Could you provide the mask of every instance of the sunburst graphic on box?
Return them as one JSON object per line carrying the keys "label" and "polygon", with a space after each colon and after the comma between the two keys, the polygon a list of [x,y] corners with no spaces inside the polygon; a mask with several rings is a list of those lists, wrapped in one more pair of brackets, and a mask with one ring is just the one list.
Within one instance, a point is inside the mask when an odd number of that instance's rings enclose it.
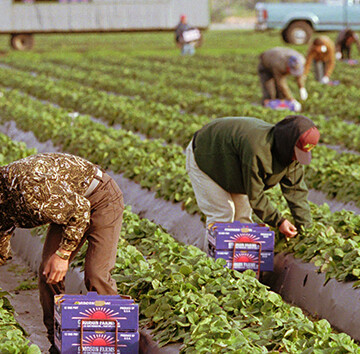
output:
{"label": "sunburst graphic on box", "polygon": [[[100,334],[93,334],[85,336],[83,340],[83,346],[93,346],[102,347],[111,346],[115,346],[115,338],[109,335],[102,333],[98,333]],[[126,345],[122,344],[118,344],[118,347],[126,347]],[[81,344],[77,343],[74,343],[73,346],[78,346]]]}
{"label": "sunburst graphic on box", "polygon": [[104,334],[94,334],[96,335],[92,335],[86,336],[83,340],[83,344],[89,346],[114,346],[115,344],[115,338],[112,338],[111,336]]}
{"label": "sunburst graphic on box", "polygon": [[229,237],[231,239],[226,241],[229,242],[246,243],[253,242],[263,242],[260,238],[255,235],[246,233],[240,233]]}
{"label": "sunburst graphic on box", "polygon": [[127,318],[125,317],[118,317],[119,313],[118,312],[114,312],[114,310],[104,307],[97,307],[93,308],[90,308],[84,311],[79,313],[83,317],[71,317],[74,319],[82,319],[87,320],[85,319],[102,320],[122,320]]}
{"label": "sunburst graphic on box", "polygon": [[233,262],[236,263],[253,263],[258,262],[258,257],[254,255],[247,253],[238,253],[240,254],[235,254],[234,259],[233,257]]}

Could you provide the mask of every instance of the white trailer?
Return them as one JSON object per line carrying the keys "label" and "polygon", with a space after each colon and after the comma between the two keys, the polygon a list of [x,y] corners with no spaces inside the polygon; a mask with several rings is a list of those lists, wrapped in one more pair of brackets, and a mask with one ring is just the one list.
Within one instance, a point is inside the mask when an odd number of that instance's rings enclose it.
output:
{"label": "white trailer", "polygon": [[174,30],[179,20],[180,15],[185,14],[190,25],[205,30],[209,25],[210,12],[208,0],[0,0],[0,33],[11,35],[11,44],[13,48],[20,50],[32,49],[33,43],[33,34],[40,33],[80,33],[103,32],[139,31],[167,31]]}

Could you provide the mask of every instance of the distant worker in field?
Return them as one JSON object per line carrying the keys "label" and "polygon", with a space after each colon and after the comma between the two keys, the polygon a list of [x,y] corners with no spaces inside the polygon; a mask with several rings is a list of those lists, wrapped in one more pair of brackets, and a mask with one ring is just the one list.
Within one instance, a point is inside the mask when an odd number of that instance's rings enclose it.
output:
{"label": "distant worker in field", "polygon": [[200,44],[201,38],[201,34],[199,30],[195,28],[193,28],[187,23],[187,19],[185,15],[181,15],[180,21],[175,30],[175,41],[177,46],[181,48],[181,55],[194,55],[196,46]]}
{"label": "distant worker in field", "polygon": [[345,29],[341,31],[340,31],[337,38],[335,43],[336,55],[336,59],[351,59],[351,48],[353,44],[356,44],[358,50],[360,53],[360,43],[358,35],[352,30],[350,29]]}
{"label": "distant worker in field", "polygon": [[124,206],[122,192],[111,177],[92,163],[82,158],[68,154],[46,153],[31,156],[0,167],[0,264],[4,264],[10,256],[10,239],[16,227],[29,228],[49,224],[42,254],[42,259],[39,270],[39,284],[40,300],[43,310],[43,318],[51,345],[49,353],[58,353],[54,343],[54,295],[64,293],[64,278],[70,263],[87,239],[88,246],[85,258],[85,284],[88,290],[103,294],[116,295],[118,290],[110,273],[115,264],[118,240],[120,233]]}
{"label": "distant worker in field", "polygon": [[303,74],[305,59],[303,55],[293,49],[280,47],[276,47],[262,53],[260,56],[260,62],[258,66],[258,73],[260,80],[263,95],[262,100],[262,104],[265,105],[268,100],[280,99],[284,99],[295,102],[301,109],[301,104],[294,98],[287,83],[287,76],[290,75],[294,76],[300,91],[300,96],[301,100],[305,100],[308,98],[308,94],[304,84]]}
{"label": "distant worker in field", "polygon": [[[308,118],[299,114],[286,117],[275,125],[271,124],[259,119],[246,117],[231,117],[215,119],[196,132],[186,151],[186,169],[191,181],[199,209],[206,215],[206,225],[216,222],[232,222],[236,220],[247,223],[252,221],[252,211],[266,224],[278,228],[281,233],[288,237],[295,237],[300,227],[309,228],[312,223],[310,208],[307,200],[308,190],[304,180],[304,171],[302,166],[311,163],[311,149],[319,142],[320,134],[314,123]],[[285,218],[269,200],[264,191],[280,184],[281,189],[291,211],[295,224]]]}
{"label": "distant worker in field", "polygon": [[325,36],[319,36],[313,40],[307,52],[304,74],[306,78],[309,73],[312,64],[314,64],[315,74],[316,80],[324,84],[328,84],[330,80],[331,75],[335,67],[335,44],[329,37]]}

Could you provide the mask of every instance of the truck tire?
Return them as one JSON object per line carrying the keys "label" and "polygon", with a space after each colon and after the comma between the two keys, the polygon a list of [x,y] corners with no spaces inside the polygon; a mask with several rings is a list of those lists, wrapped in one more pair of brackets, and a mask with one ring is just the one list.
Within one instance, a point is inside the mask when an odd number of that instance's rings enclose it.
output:
{"label": "truck tire", "polygon": [[282,38],[285,43],[289,43],[286,32],[286,30],[283,30],[281,33]]}
{"label": "truck tire", "polygon": [[32,49],[34,42],[34,40],[32,34],[12,34],[11,37],[10,42],[11,46],[13,49],[23,51]]}
{"label": "truck tire", "polygon": [[284,30],[282,35],[284,40],[289,43],[299,45],[308,43],[310,39],[313,32],[313,29],[310,24],[304,21],[296,21],[294,22],[293,22]]}

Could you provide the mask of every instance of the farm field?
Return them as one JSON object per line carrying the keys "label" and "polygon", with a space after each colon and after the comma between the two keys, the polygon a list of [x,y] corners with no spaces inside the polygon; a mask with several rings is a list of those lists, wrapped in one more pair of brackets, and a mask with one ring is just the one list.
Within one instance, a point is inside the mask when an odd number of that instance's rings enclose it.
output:
{"label": "farm field", "polygon": [[[141,186],[143,190],[155,192],[160,202],[180,204],[188,215],[201,218],[185,168],[184,149],[195,131],[212,119],[228,116],[251,116],[275,123],[292,112],[270,110],[259,105],[261,92],[256,72],[259,54],[266,49],[283,45],[277,32],[258,33],[251,31],[211,31],[204,34],[204,43],[193,58],[180,57],[178,49],[174,46],[172,33],[84,35],[63,36],[57,35],[37,36],[34,51],[21,53],[9,51],[6,36],[0,36],[0,125],[15,123],[18,130],[32,133],[39,143],[50,141],[58,150],[80,155]],[[140,304],[142,326],[151,329],[155,339],[162,345],[181,343],[183,353],[264,353],[268,352],[313,353],[360,353],[360,349],[349,336],[332,330],[326,319],[313,321],[307,318],[299,308],[291,306],[256,280],[253,275],[236,273],[224,268],[221,260],[215,263],[194,246],[202,230],[186,245],[176,240],[182,238],[163,229],[157,218],[141,219],[128,204],[119,246],[117,266],[114,273],[120,292],[132,295]],[[338,61],[332,78],[340,81],[341,85],[334,87],[320,85],[310,74],[307,83],[309,98],[304,104],[302,114],[309,116],[318,126],[321,133],[321,145],[314,149],[312,164],[305,169],[308,187],[323,194],[330,202],[351,203],[360,209],[360,109],[358,104],[360,65],[351,67]],[[329,206],[311,203],[314,226],[289,242],[277,235],[277,252],[290,252],[296,257],[313,264],[330,279],[342,282],[352,281],[355,287],[360,287],[360,216],[348,210],[332,212]],[[0,163],[4,164],[35,152],[34,146],[18,145],[4,136]],[[289,212],[278,188],[269,192],[270,199],[285,213]],[[298,99],[298,92],[290,77],[290,86]],[[76,260],[76,266],[82,266],[83,252]],[[306,46],[293,47],[305,55]],[[169,214],[176,227],[177,215]]]}

